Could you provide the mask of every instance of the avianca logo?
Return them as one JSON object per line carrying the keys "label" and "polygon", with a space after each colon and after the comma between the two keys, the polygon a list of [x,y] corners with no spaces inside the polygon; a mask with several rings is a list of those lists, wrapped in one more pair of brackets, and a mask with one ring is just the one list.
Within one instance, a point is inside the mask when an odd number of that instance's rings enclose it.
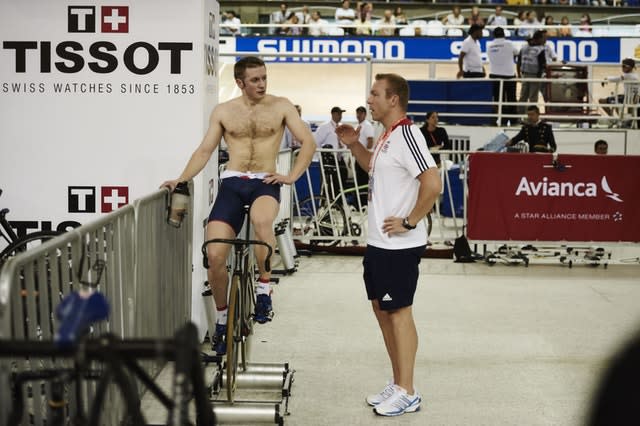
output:
{"label": "avianca logo", "polygon": [[[529,180],[523,176],[519,183],[515,193],[516,196],[524,195],[529,196],[558,197],[598,197],[598,185],[594,182],[557,182],[551,181],[546,177],[537,182]],[[606,197],[610,198],[617,202],[623,202],[618,193],[612,191],[605,175],[601,180],[600,185]]]}

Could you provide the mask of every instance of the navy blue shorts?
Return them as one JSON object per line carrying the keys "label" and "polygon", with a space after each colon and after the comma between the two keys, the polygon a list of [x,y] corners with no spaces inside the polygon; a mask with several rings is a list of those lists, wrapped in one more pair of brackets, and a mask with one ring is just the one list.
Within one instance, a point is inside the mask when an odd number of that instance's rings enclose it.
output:
{"label": "navy blue shorts", "polygon": [[378,300],[381,310],[394,310],[412,305],[419,274],[419,265],[421,257],[425,250],[426,246],[395,250],[383,249],[367,245],[363,261],[364,270],[363,274],[368,300]]}
{"label": "navy blue shorts", "polygon": [[224,222],[232,227],[237,235],[241,231],[245,215],[244,206],[247,205],[251,206],[258,197],[266,195],[274,197],[279,204],[280,200],[280,190],[281,184],[266,184],[260,179],[247,179],[239,177],[229,177],[221,180],[218,194],[209,216],[209,221],[219,221]]}

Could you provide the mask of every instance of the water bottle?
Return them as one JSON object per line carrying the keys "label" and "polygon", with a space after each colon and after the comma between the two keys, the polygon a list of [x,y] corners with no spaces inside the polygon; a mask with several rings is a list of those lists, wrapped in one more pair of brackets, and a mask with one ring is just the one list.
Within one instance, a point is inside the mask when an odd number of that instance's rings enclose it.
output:
{"label": "water bottle", "polygon": [[190,194],[187,182],[179,182],[171,195],[171,200],[169,208],[169,212],[168,223],[175,227],[180,227],[183,219],[187,212]]}

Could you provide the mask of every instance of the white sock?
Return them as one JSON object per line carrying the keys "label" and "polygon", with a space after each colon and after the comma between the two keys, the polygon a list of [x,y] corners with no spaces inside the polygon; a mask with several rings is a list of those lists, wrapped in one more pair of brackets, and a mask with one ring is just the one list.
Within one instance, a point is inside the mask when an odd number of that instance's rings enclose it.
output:
{"label": "white sock", "polygon": [[228,312],[228,307],[225,307],[224,309],[216,311],[216,318],[217,316],[216,323],[218,324],[225,325],[227,324]]}
{"label": "white sock", "polygon": [[264,283],[264,282],[259,281],[255,284],[257,285],[256,290],[256,295],[265,294],[269,295],[271,292],[271,286],[269,282]]}

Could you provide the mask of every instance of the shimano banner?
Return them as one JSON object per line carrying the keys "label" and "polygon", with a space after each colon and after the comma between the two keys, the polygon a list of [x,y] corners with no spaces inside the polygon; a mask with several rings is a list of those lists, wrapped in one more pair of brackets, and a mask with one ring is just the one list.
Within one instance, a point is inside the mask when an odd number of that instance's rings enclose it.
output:
{"label": "shimano banner", "polygon": [[554,161],[552,155],[531,154],[475,153],[470,156],[469,170],[468,234],[469,240],[506,241],[633,242],[640,242],[640,223],[637,219],[640,213],[640,157],[635,156],[561,155]]}
{"label": "shimano banner", "polygon": [[[426,38],[402,37],[398,38],[366,37],[358,38],[342,37],[240,37],[235,39],[236,52],[258,52],[275,56],[264,58],[271,61],[288,62],[332,62],[361,61],[361,59],[277,57],[278,53],[346,54],[370,54],[375,59],[391,59],[454,60],[458,58],[463,38]],[[620,63],[621,42],[619,38],[570,38],[568,39],[549,39],[550,43],[556,52],[560,61],[592,63]],[[486,53],[486,42],[491,39],[481,39],[482,54]],[[524,40],[513,40],[518,44],[524,44]]]}

